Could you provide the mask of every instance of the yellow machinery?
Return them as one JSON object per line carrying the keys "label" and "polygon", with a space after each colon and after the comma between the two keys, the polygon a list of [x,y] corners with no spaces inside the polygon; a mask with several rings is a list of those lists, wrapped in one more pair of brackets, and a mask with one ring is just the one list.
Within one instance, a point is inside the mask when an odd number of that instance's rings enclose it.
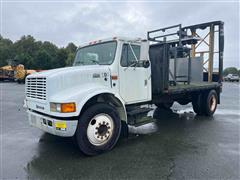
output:
{"label": "yellow machinery", "polygon": [[2,81],[7,80],[14,81],[14,68],[13,70],[12,66],[8,65],[6,66],[0,67],[0,80]]}
{"label": "yellow machinery", "polygon": [[16,66],[7,65],[7,66],[0,67],[0,80],[5,81],[3,80],[16,81],[19,83],[24,83],[25,81],[26,76],[35,72],[37,71],[35,70],[26,70],[24,67],[24,65],[20,64]]}
{"label": "yellow machinery", "polygon": [[15,69],[15,73],[14,77],[17,82],[20,83],[24,83],[25,81],[26,76],[35,72],[37,71],[35,70],[26,70],[24,67],[24,65],[20,64],[16,66]]}

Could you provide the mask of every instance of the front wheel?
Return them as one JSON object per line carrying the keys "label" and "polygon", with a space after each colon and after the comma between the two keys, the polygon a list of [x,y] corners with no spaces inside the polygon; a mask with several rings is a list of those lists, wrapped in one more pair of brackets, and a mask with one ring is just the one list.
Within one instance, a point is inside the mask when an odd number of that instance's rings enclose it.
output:
{"label": "front wheel", "polygon": [[121,130],[121,121],[117,112],[115,108],[107,104],[103,103],[97,103],[89,108],[83,113],[78,122],[78,125],[77,130],[75,135],[76,135],[77,142],[80,149],[84,154],[89,155],[95,155],[108,151],[112,149],[116,143],[119,137]]}

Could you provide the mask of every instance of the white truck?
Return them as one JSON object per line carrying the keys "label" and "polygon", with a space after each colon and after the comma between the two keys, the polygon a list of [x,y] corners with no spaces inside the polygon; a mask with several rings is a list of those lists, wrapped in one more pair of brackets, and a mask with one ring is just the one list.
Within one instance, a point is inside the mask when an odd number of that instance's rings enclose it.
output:
{"label": "white truck", "polygon": [[224,78],[225,81],[234,82],[234,81],[239,82],[239,76],[236,74],[229,74],[225,77]]}
{"label": "white truck", "polygon": [[[126,128],[128,124],[134,125],[135,121],[130,120],[128,117],[134,114],[139,113],[148,112],[150,108],[141,108],[141,105],[150,104],[154,104],[160,108],[170,108],[174,101],[182,104],[186,104],[192,102],[194,111],[200,115],[210,116],[214,113],[218,103],[220,103],[221,81],[217,82],[203,82],[202,77],[194,82],[191,77],[196,76],[191,69],[198,69],[202,70],[202,66],[193,67],[194,58],[190,56],[191,49],[186,46],[197,43],[199,39],[193,36],[189,36],[184,33],[189,27],[198,29],[210,24],[204,24],[191,26],[184,28],[179,25],[148,32],[148,40],[116,37],[108,39],[91,42],[84,45],[78,48],[73,66],[64,68],[55,69],[30,75],[26,78],[26,94],[25,105],[27,108],[28,117],[30,125],[37,127],[48,133],[59,136],[70,137],[75,136],[79,147],[82,152],[87,155],[96,155],[111,150],[118,141],[121,131]],[[175,35],[180,37],[176,40],[166,40],[167,35],[151,37],[151,33],[164,31],[175,27],[179,28]],[[182,71],[176,67],[178,60],[186,58],[182,65],[189,68]],[[214,24],[223,28],[223,23],[220,21]],[[170,60],[174,61],[172,69],[168,67]],[[163,37],[163,42],[157,39]],[[178,73],[185,72],[184,76]],[[224,37],[222,32],[220,40]],[[218,59],[222,62],[222,56]]]}

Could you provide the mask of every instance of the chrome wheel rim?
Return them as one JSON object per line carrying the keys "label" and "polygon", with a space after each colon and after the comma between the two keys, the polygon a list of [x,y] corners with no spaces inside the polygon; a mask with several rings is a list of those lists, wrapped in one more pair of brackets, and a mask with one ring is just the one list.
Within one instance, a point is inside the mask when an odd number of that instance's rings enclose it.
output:
{"label": "chrome wheel rim", "polygon": [[210,99],[210,110],[213,112],[215,110],[217,102],[216,98],[213,94]]}
{"label": "chrome wheel rim", "polygon": [[90,143],[96,146],[100,146],[105,144],[111,139],[113,132],[114,127],[113,120],[109,115],[103,113],[95,116],[91,119],[88,125],[87,132],[87,136]]}

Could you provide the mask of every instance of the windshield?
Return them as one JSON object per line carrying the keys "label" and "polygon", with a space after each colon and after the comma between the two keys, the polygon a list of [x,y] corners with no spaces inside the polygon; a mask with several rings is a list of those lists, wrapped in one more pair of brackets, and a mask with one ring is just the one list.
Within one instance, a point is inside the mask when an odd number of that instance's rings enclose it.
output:
{"label": "windshield", "polygon": [[115,55],[117,43],[116,41],[109,41],[111,42],[107,42],[93,45],[81,48],[77,51],[77,52],[73,66],[88,65],[93,65],[97,64],[102,65],[111,65],[115,57]]}

